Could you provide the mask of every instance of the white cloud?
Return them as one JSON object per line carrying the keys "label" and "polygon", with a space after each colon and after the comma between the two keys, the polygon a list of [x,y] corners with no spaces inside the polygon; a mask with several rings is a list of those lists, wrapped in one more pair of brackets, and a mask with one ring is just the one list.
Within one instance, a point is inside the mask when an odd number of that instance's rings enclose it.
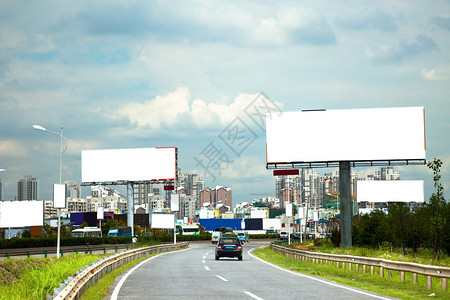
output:
{"label": "white cloud", "polygon": [[448,81],[450,78],[450,66],[446,65],[448,66],[443,66],[432,69],[423,69],[421,73],[422,77],[426,80],[433,81]]}
{"label": "white cloud", "polygon": [[69,139],[68,142],[66,153],[72,155],[80,155],[81,151],[83,150],[100,149],[104,147],[101,142],[96,141],[82,140]]}
{"label": "white cloud", "polygon": [[178,88],[173,92],[170,93],[165,96],[158,96],[151,100],[143,103],[131,102],[120,108],[117,112],[118,116],[128,118],[131,123],[140,127],[161,128],[164,123],[170,127],[177,123],[179,115],[189,112],[189,102],[190,94],[187,88],[181,87],[183,88]]}
{"label": "white cloud", "polygon": [[6,157],[16,157],[14,158],[21,157],[26,157],[27,155],[26,147],[22,146],[20,142],[13,140],[2,140],[4,141],[0,141],[0,155]]}
{"label": "white cloud", "polygon": [[[259,95],[242,93],[235,97],[234,101],[228,104],[219,104],[199,99],[191,100],[191,96],[187,87],[180,87],[164,96],[159,95],[152,99],[142,103],[134,102],[128,103],[117,110],[114,115],[128,119],[130,123],[141,128],[154,129],[159,129],[163,127],[172,128],[181,128],[185,129],[187,126],[192,125],[199,129],[222,128],[232,122],[236,117],[244,115],[244,109]],[[279,107],[283,107],[281,103],[276,102]]]}
{"label": "white cloud", "polygon": [[212,184],[215,183],[211,181],[217,180],[220,176],[220,182],[225,183],[238,181],[245,182],[249,180],[254,180],[258,178],[267,178],[270,173],[265,167],[265,158],[261,156],[257,156],[241,155],[243,156],[230,158],[231,162],[223,162],[220,167],[216,166],[207,171],[199,169],[190,170],[194,173],[206,179]]}

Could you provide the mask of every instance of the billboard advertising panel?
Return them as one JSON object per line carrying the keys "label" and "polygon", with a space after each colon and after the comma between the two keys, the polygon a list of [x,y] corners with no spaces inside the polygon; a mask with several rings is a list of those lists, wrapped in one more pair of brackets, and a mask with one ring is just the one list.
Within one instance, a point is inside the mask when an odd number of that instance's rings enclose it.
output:
{"label": "billboard advertising panel", "polygon": [[171,211],[176,212],[180,211],[179,210],[179,207],[180,203],[179,194],[175,194],[173,193],[171,194],[171,198],[170,207]]}
{"label": "billboard advertising panel", "polygon": [[386,181],[357,181],[357,202],[424,202],[424,180],[398,180]]}
{"label": "billboard advertising panel", "polygon": [[173,214],[160,214],[152,213],[151,216],[151,228],[156,229],[174,229],[175,223],[175,215]]}
{"label": "billboard advertising panel", "polygon": [[0,204],[0,228],[34,226],[44,226],[44,201],[2,201]]}
{"label": "billboard advertising panel", "polygon": [[53,207],[56,208],[66,208],[66,185],[64,184],[54,184],[53,193]]}
{"label": "billboard advertising panel", "polygon": [[133,181],[134,182],[156,180],[160,181],[169,180],[174,180],[176,177],[176,147],[169,147],[167,148],[146,148],[124,149],[100,150],[86,150],[81,152],[82,168],[82,183],[89,183]]}
{"label": "billboard advertising panel", "polygon": [[267,163],[321,162],[358,161],[417,160],[424,160],[426,147],[425,134],[425,112],[423,107],[361,109],[320,111],[286,112],[279,114],[266,114],[266,155]]}

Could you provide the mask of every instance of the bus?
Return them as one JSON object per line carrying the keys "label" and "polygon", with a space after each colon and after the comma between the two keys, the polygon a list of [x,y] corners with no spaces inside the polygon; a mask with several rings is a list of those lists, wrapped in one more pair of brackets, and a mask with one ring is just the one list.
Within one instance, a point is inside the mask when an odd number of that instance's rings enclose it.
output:
{"label": "bus", "polygon": [[200,233],[200,232],[198,224],[190,224],[186,225],[177,225],[177,234],[188,235],[199,235]]}
{"label": "bus", "polygon": [[71,236],[74,237],[102,237],[102,233],[100,229],[96,227],[84,227],[86,228],[82,228],[76,229],[71,232]]}

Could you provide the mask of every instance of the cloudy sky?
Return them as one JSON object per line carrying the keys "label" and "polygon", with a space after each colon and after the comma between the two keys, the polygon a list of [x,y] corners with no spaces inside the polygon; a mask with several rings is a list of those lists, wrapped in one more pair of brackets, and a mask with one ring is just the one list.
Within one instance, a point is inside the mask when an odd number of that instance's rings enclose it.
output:
{"label": "cloudy sky", "polygon": [[[34,123],[58,132],[62,126],[69,143],[63,159],[63,179],[81,183],[81,150],[173,146],[179,148],[179,165],[184,172],[196,172],[205,179],[208,186],[224,185],[233,188],[233,202],[249,201],[252,193],[274,193],[274,178],[265,168],[265,131],[247,112],[249,108],[266,101],[284,111],[319,108],[338,109],[425,106],[426,112],[427,159],[439,158],[443,161],[442,180],[449,188],[450,176],[450,1],[367,1],[192,1],[1,1],[0,7],[0,167],[7,171],[0,174],[5,186],[5,199],[16,198],[18,179],[30,174],[40,181],[41,199],[52,199],[52,184],[59,182],[59,137],[31,128]],[[424,166],[397,167],[403,179],[425,179],[425,199],[433,192],[432,173]],[[230,147],[228,132],[238,124],[253,134],[249,143],[234,144],[239,148]],[[396,119],[379,121],[395,124]],[[351,142],[359,142],[348,132]]]}

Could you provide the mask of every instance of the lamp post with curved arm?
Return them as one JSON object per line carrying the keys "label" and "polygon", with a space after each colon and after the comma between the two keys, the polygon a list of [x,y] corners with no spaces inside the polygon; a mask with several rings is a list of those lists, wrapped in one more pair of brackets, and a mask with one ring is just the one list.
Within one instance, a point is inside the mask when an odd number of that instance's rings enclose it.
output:
{"label": "lamp post with curved arm", "polygon": [[[39,125],[33,125],[33,128],[60,136],[61,140],[60,147],[60,156],[59,177],[59,182],[61,185],[62,181],[62,157],[67,148],[67,140],[63,135],[63,127],[60,128],[60,133],[55,132],[47,129]],[[57,245],[57,257],[59,260],[60,254],[60,209],[58,206],[57,211],[58,220]],[[63,150],[63,147],[63,139],[65,143],[65,146]]]}

